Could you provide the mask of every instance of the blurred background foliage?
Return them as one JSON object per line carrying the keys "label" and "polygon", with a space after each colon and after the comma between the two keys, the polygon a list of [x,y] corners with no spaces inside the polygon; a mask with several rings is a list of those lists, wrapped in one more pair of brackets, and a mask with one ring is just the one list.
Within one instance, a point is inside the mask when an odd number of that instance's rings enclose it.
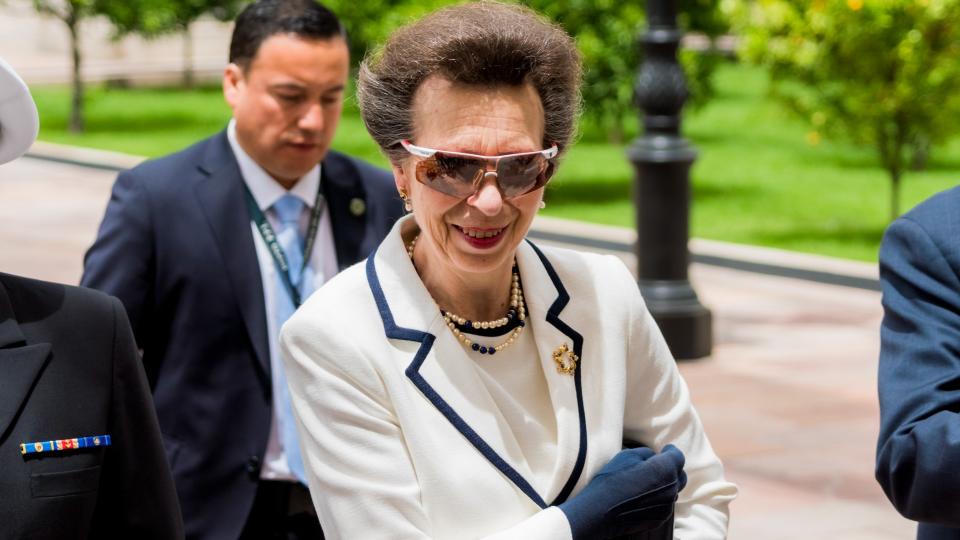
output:
{"label": "blurred background foliage", "polygon": [[[584,59],[585,71],[584,89],[585,115],[592,129],[583,134],[590,140],[597,139],[620,143],[635,134],[636,123],[630,120],[638,114],[633,106],[633,82],[642,58],[641,46],[637,41],[645,26],[644,3],[613,0],[521,0],[521,4],[531,7],[564,27],[576,40]],[[326,0],[325,4],[338,14],[349,30],[354,63],[358,64],[364,54],[383,42],[394,29],[440,7],[457,3],[449,0],[365,0],[359,3],[354,0]],[[719,62],[718,52],[711,47],[714,38],[727,32],[729,25],[718,0],[680,0],[681,23],[687,30],[704,36],[704,47],[698,50],[685,50],[681,55],[691,91],[691,102],[695,107],[705,104],[713,94],[712,76]]]}
{"label": "blurred background foliage", "polygon": [[[642,58],[642,51],[637,39],[645,25],[643,3],[612,0],[518,0],[559,23],[574,36],[583,55],[585,67],[584,95],[586,116],[592,128],[585,136],[619,143],[634,135],[633,80]],[[190,56],[191,24],[203,15],[226,21],[233,19],[247,1],[237,0],[33,0],[37,9],[48,14],[58,14],[74,35],[81,19],[94,16],[104,16],[112,23],[116,39],[135,33],[147,39],[170,33],[180,33],[186,43],[182,85],[188,88],[194,85],[193,61]],[[383,42],[394,29],[440,7],[456,3],[450,0],[326,0],[325,4],[337,13],[349,30],[354,68],[368,52]],[[703,106],[714,93],[712,77],[719,62],[718,52],[713,47],[714,38],[727,32],[730,26],[718,0],[680,0],[681,24],[689,31],[702,37],[696,49],[685,48],[680,55],[689,82],[691,107]],[[74,89],[71,131],[83,132],[83,81],[78,78],[73,83]],[[82,58],[75,41],[73,47],[75,72],[81,72]]]}
{"label": "blurred background foliage", "polygon": [[725,4],[731,20],[736,21],[734,29],[742,38],[742,57],[766,68],[771,78],[770,91],[780,102],[810,125],[810,138],[826,137],[844,139],[873,148],[877,159],[890,180],[890,219],[900,214],[901,179],[908,168],[921,169],[927,165],[932,145],[942,143],[957,132],[960,116],[960,0],[736,0]]}
{"label": "blurred background foliage", "polygon": [[180,33],[183,38],[185,51],[182,74],[182,87],[192,88],[195,82],[192,52],[193,51],[191,25],[200,17],[209,16],[221,21],[232,21],[247,2],[239,0],[92,0],[98,12],[106,17],[114,27],[114,38],[121,38],[127,35],[136,34],[148,39],[170,33]]}
{"label": "blurred background foliage", "polygon": [[[642,50],[637,40],[645,25],[644,3],[613,0],[519,0],[524,4],[542,13],[562,26],[575,37],[584,59],[584,100],[588,105],[585,111],[595,129],[585,134],[588,139],[601,139],[618,144],[636,133],[629,118],[635,115],[633,104],[633,79],[642,58]],[[51,5],[73,6],[75,15],[63,16],[72,32],[80,18],[98,15],[106,17],[113,24],[116,38],[134,34],[149,38],[169,33],[181,33],[187,45],[184,49],[190,52],[190,25],[202,16],[211,16],[221,20],[232,20],[247,2],[240,0],[41,0],[35,0],[36,6],[52,13]],[[336,12],[349,30],[354,66],[396,28],[440,7],[457,3],[450,0],[328,0],[323,3]],[[714,38],[727,32],[730,26],[718,0],[679,0],[681,26],[701,37],[698,49],[685,48],[680,55],[690,89],[690,105],[695,107],[704,105],[714,93],[712,76],[720,60],[712,42]],[[76,91],[73,131],[83,131],[82,81],[75,81]],[[183,87],[192,87],[194,82],[192,59],[184,58]]]}
{"label": "blurred background foliage", "polygon": [[149,38],[172,32],[183,32],[195,21],[202,16],[207,15],[222,21],[231,21],[247,2],[239,0],[93,0],[99,12],[107,17],[114,26],[116,36],[120,37],[133,33]]}

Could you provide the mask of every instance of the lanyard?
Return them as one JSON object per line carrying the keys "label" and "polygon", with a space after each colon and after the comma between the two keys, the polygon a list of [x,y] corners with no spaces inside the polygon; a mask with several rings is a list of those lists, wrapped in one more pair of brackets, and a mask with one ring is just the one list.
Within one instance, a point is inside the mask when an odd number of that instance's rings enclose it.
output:
{"label": "lanyard", "polygon": [[[268,247],[272,257],[295,308],[299,307],[302,302],[300,293],[294,285],[289,274],[289,265],[282,248],[277,241],[275,232],[260,209],[248,187],[244,185],[246,200],[249,212],[257,230]],[[323,210],[324,200],[319,187],[311,213],[303,257],[303,263],[297,283],[301,282],[306,268],[309,263],[314,246],[321,215]]]}

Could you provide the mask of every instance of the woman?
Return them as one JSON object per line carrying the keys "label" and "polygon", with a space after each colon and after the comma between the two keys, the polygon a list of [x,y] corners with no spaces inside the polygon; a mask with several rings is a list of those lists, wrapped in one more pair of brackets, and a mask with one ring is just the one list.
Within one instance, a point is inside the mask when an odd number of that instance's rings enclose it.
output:
{"label": "woman", "polygon": [[[724,538],[734,486],[724,481],[721,464],[710,447],[675,365],[628,271],[615,258],[537,247],[524,239],[560,155],[571,141],[579,102],[580,60],[570,36],[523,7],[477,2],[444,9],[394,33],[380,52],[361,66],[359,97],[366,127],[392,161],[397,188],[412,215],[402,219],[367,262],[343,272],[314,295],[286,325],[281,338],[312,491],[325,533],[332,538],[604,538],[653,530],[670,518],[676,496],[675,535],[682,539]],[[660,451],[643,448],[620,451],[625,436]]]}

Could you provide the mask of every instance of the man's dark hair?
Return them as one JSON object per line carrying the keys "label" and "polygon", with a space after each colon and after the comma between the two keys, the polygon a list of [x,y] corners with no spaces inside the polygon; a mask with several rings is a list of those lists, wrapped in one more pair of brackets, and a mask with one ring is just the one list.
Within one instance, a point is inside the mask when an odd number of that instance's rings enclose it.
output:
{"label": "man's dark hair", "polygon": [[292,34],[298,37],[309,39],[347,38],[345,29],[335,14],[315,0],[259,0],[248,5],[237,17],[230,44],[229,61],[247,69],[265,40],[275,34]]}

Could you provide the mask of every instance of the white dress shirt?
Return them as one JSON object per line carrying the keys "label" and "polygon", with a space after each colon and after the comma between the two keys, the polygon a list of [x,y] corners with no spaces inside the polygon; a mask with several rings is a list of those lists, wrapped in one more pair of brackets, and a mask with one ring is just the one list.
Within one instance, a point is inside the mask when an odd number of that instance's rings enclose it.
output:
{"label": "white dress shirt", "polygon": [[[272,205],[288,192],[243,150],[237,139],[235,120],[231,120],[228,126],[227,135],[244,180],[258,206],[264,213],[271,226],[276,230],[280,225]],[[256,247],[263,287],[271,370],[284,369],[279,357],[278,340],[279,329],[275,319],[275,299],[277,294],[287,294],[286,290],[277,290],[276,266],[268,248],[252,220],[251,231]],[[313,250],[307,263],[313,270],[313,283],[307,285],[305,290],[314,291],[338,272],[332,226],[328,212],[324,211],[321,217]],[[274,410],[266,452],[260,474],[261,479],[296,481],[289,468],[278,430],[277,415],[278,405],[274,401]],[[289,192],[302,200],[305,204],[300,223],[301,235],[305,236],[320,184],[320,164],[302,176]]]}

